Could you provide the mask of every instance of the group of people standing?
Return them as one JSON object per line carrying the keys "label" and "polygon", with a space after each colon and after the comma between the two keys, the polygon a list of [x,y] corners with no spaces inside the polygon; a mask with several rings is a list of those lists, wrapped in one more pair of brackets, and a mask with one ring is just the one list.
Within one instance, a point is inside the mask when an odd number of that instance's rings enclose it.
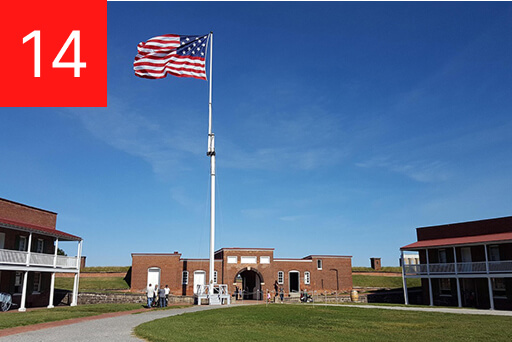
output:
{"label": "group of people standing", "polygon": [[147,308],[156,307],[167,307],[169,298],[170,290],[166,284],[164,288],[159,287],[158,283],[153,286],[150,282],[146,289],[147,299]]}
{"label": "group of people standing", "polygon": [[[274,286],[274,291],[273,302],[277,302],[279,298],[282,304],[284,300],[284,289],[281,285],[281,288],[276,280]],[[239,286],[235,286],[234,294],[233,294],[235,301],[244,297],[244,294],[248,294],[251,295],[255,293],[249,293],[249,291],[248,290],[242,291],[237,287]],[[267,296],[266,300],[269,302],[272,301],[272,297],[271,293],[268,289],[267,292]],[[264,295],[263,291],[261,294]],[[258,298],[259,296],[259,291],[258,293]]]}

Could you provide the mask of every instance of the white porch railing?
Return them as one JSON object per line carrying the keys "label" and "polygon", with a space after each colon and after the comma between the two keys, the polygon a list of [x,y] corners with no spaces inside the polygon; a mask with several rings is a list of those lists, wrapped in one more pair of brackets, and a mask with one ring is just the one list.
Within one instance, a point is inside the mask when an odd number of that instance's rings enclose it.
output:
{"label": "white porch railing", "polygon": [[[3,249],[0,249],[0,264],[9,264],[14,265],[27,266],[27,258],[28,252],[24,251],[19,251]],[[30,255],[29,266],[49,267],[53,268],[55,257],[53,254],[47,254],[31,252]],[[56,259],[56,268],[77,269],[77,257],[57,256]]]}
{"label": "white porch railing", "polygon": [[230,304],[230,296],[228,292],[228,285],[224,284],[216,284],[214,285],[197,285],[197,289],[198,305],[201,305],[201,299],[208,299],[210,304],[219,305],[225,303]]}
{"label": "white porch railing", "polygon": [[512,270],[512,261],[510,260],[506,260],[508,261],[490,261],[489,264],[489,271],[492,272],[508,272]]}
{"label": "white porch railing", "polygon": [[26,264],[28,252],[10,250],[2,249],[0,249],[0,263],[19,264]]}
{"label": "white porch railing", "polygon": [[[436,263],[427,265],[425,264],[421,264],[405,265],[404,269],[405,275],[417,275],[440,274],[478,274],[487,273],[487,268],[490,273],[495,273],[512,272],[512,260],[508,260],[506,261],[489,261],[487,264],[485,261],[481,262],[461,262],[456,264],[454,263]],[[488,267],[485,265],[488,264]]]}
{"label": "white porch railing", "polygon": [[458,273],[464,273],[462,274],[473,273],[486,273],[486,263],[485,261],[483,262],[467,262],[457,263],[457,269]]}

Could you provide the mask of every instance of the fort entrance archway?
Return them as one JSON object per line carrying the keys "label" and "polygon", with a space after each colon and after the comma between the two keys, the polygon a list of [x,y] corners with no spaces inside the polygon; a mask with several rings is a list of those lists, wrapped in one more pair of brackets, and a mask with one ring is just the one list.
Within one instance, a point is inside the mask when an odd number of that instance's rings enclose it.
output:
{"label": "fort entrance archway", "polygon": [[260,300],[263,298],[261,286],[264,282],[263,277],[260,272],[252,268],[245,268],[240,270],[235,277],[235,281],[243,292],[243,299],[248,300]]}

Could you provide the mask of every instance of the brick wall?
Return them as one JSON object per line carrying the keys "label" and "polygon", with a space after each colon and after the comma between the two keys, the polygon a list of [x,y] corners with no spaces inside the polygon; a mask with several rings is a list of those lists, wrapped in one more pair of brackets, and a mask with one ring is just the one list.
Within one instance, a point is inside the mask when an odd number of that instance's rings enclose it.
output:
{"label": "brick wall", "polygon": [[[351,257],[333,256],[314,256],[307,259],[273,259],[273,249],[224,249],[216,254],[215,269],[218,274],[218,283],[227,284],[229,293],[234,293],[237,274],[247,270],[254,272],[262,281],[261,288],[263,292],[275,290],[273,284],[277,281],[279,270],[284,273],[283,284],[278,285],[283,288],[285,293],[290,293],[290,271],[299,273],[299,285],[301,291],[305,289],[309,292],[314,291],[325,291],[329,293],[350,291],[352,287]],[[161,286],[169,285],[172,295],[193,295],[194,271],[201,270],[206,273],[205,284],[209,283],[209,259],[181,259],[181,254],[175,253],[173,254],[132,254],[131,292],[140,292],[146,289],[148,269],[152,267],[158,267],[161,271]],[[242,257],[256,257],[256,263],[242,263]],[[182,284],[182,271],[189,271],[187,285]],[[228,256],[237,256],[237,263],[227,263]],[[305,283],[305,272],[310,272],[310,284]],[[269,263],[261,263],[261,257],[269,257]],[[322,269],[318,269],[317,261],[322,260]]]}
{"label": "brick wall", "polygon": [[485,234],[490,234],[508,232],[512,231],[512,216],[510,217],[505,217],[493,219],[475,221],[458,223],[437,226],[418,228],[416,229],[418,241],[443,238],[448,238],[470,236],[475,236]]}
{"label": "brick wall", "polygon": [[51,229],[55,229],[56,225],[57,214],[55,213],[32,207],[21,204],[3,199],[0,198],[0,217],[11,221],[15,221],[20,223],[24,223],[43,227]]}
{"label": "brick wall", "polygon": [[147,285],[147,277],[148,269],[152,267],[157,267],[161,269],[160,278],[160,282],[164,287],[167,283],[172,293],[179,294],[181,290],[181,269],[180,260],[181,254],[175,253],[173,254],[132,254],[132,262],[131,287],[132,291],[139,292],[144,291]]}

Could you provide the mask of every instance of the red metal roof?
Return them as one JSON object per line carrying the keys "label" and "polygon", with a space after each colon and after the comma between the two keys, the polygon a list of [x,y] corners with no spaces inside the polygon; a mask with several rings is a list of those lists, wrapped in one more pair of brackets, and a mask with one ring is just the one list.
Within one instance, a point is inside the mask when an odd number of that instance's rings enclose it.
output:
{"label": "red metal roof", "polygon": [[6,228],[10,228],[25,231],[38,233],[44,235],[56,237],[62,240],[73,241],[78,241],[82,240],[80,237],[61,231],[55,229],[51,229],[35,225],[8,220],[0,217],[0,225]]}
{"label": "red metal roof", "polygon": [[414,250],[426,248],[431,247],[436,247],[458,245],[474,244],[495,242],[512,241],[512,232],[504,232],[506,233],[501,233],[482,235],[469,236],[448,238],[425,240],[420,241],[404,246],[399,249],[403,250]]}

